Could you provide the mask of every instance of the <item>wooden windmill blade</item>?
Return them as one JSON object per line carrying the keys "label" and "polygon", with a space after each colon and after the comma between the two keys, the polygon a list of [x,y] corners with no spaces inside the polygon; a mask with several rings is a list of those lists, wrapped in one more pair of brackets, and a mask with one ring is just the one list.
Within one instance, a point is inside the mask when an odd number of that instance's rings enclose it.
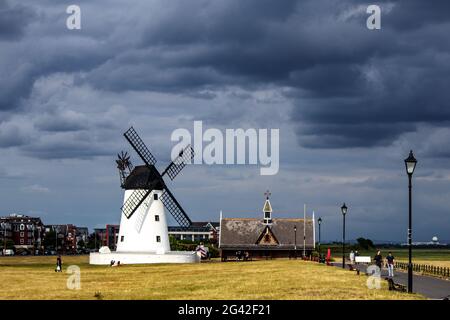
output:
{"label": "wooden windmill blade", "polygon": [[192,222],[184,210],[166,186],[160,198],[166,208],[171,214],[175,220],[180,226],[185,227],[189,227],[192,223]]}
{"label": "wooden windmill blade", "polygon": [[150,194],[151,190],[139,189],[138,190],[134,190],[132,194],[129,196],[124,204],[121,209],[123,213],[128,219],[132,216],[147,197]]}
{"label": "wooden windmill blade", "polygon": [[133,127],[130,127],[124,134],[124,136],[144,162],[146,165],[150,166],[154,166],[157,161],[156,160],[156,159],[144,143],[137,133]]}
{"label": "wooden windmill blade", "polygon": [[194,157],[195,154],[193,149],[190,144],[180,151],[180,152],[176,159],[173,160],[169,165],[163,172],[161,176],[164,176],[166,173],[172,181],[174,179],[181,171],[184,167],[185,167],[186,163],[190,163]]}

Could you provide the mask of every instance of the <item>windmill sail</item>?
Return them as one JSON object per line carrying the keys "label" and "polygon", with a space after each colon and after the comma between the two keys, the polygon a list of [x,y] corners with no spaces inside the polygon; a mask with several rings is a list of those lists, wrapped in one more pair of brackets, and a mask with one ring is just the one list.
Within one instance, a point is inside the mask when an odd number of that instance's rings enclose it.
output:
{"label": "windmill sail", "polygon": [[125,216],[129,219],[139,207],[147,197],[150,193],[152,191],[148,190],[138,189],[139,190],[134,190],[132,194],[128,197],[126,201],[122,207],[122,211]]}
{"label": "windmill sail", "polygon": [[162,175],[163,177],[166,173],[170,178],[172,180],[179,174],[184,167],[185,167],[186,163],[190,163],[194,156],[194,152],[193,148],[189,145],[188,145],[181,151],[176,159],[172,161],[172,162],[164,171]]}
{"label": "windmill sail", "polygon": [[124,135],[127,140],[142,159],[148,166],[153,165],[156,163],[156,159],[149,150],[132,126],[131,128],[124,133]]}
{"label": "windmill sail", "polygon": [[167,209],[171,214],[178,224],[183,227],[189,227],[192,223],[190,219],[184,210],[172,194],[167,188],[165,188],[160,198],[163,203]]}

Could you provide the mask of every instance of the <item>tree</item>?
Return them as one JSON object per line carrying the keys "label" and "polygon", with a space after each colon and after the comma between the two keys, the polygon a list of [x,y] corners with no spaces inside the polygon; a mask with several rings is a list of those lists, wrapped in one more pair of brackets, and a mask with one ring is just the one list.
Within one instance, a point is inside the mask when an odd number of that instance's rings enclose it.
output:
{"label": "tree", "polygon": [[363,249],[367,250],[371,248],[374,248],[374,244],[373,244],[372,240],[363,238],[364,237],[361,237],[357,239],[358,244],[361,249]]}
{"label": "tree", "polygon": [[56,246],[56,232],[52,230],[46,233],[45,234],[42,243],[45,249],[46,248],[55,248],[56,251],[55,244]]}
{"label": "tree", "polygon": [[[14,249],[14,241],[13,241],[10,239],[6,239],[6,249]],[[5,249],[5,245],[3,241],[3,239],[1,239],[0,242],[0,253],[1,251],[1,250]]]}
{"label": "tree", "polygon": [[101,239],[99,235],[96,233],[94,232],[89,235],[87,244],[84,246],[87,248],[93,250],[91,249],[96,249],[100,247],[101,247]]}
{"label": "tree", "polygon": [[83,249],[87,246],[86,245],[85,243],[82,239],[78,241],[77,246],[78,249]]}

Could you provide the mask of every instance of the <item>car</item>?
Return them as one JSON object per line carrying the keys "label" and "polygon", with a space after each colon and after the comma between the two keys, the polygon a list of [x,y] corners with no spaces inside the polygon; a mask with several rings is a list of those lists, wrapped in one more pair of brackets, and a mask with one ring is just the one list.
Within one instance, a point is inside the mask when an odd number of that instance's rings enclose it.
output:
{"label": "car", "polygon": [[14,250],[10,249],[3,249],[3,255],[6,256],[13,256],[14,254]]}

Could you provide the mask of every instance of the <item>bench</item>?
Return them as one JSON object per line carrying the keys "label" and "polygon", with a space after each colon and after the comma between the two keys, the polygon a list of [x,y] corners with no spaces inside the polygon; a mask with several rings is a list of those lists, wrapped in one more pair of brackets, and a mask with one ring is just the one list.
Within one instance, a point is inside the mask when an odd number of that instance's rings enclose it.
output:
{"label": "bench", "polygon": [[371,263],[371,261],[372,261],[370,256],[356,256],[355,259],[355,263]]}
{"label": "bench", "polygon": [[393,279],[389,278],[386,278],[384,279],[388,281],[389,289],[391,291],[395,291],[406,292],[407,290],[405,285],[399,284],[394,282]]}

